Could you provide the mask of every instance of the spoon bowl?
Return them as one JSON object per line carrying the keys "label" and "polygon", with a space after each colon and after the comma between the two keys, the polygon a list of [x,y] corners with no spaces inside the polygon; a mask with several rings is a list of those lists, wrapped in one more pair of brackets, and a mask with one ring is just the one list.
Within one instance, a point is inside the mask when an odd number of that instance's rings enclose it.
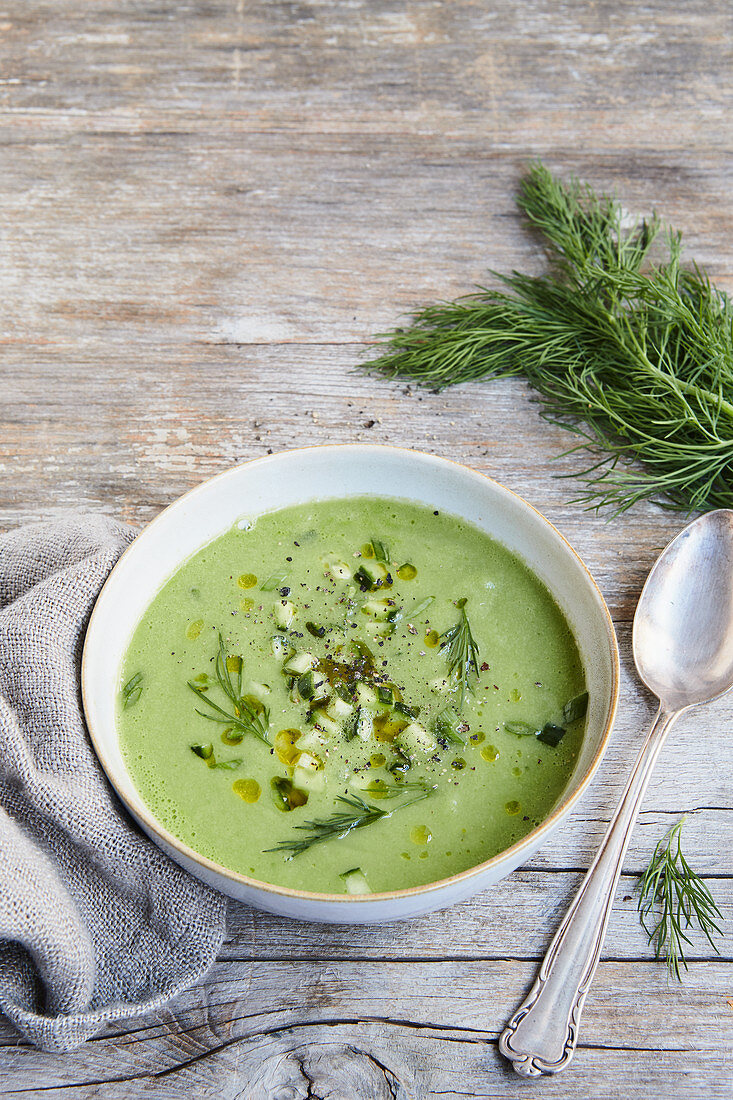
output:
{"label": "spoon bowl", "polygon": [[669,545],[653,567],[640,596],[633,628],[633,653],[639,677],[669,710],[678,711],[713,700],[733,687],[733,511],[724,509],[705,514],[685,528]]}

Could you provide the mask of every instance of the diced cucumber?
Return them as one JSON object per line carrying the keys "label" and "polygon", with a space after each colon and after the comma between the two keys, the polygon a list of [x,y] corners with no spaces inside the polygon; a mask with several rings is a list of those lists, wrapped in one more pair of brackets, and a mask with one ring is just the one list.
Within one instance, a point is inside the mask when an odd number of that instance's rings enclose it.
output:
{"label": "diced cucumber", "polygon": [[307,752],[301,751],[295,760],[295,767],[306,769],[311,772],[315,772],[321,770],[323,766],[323,762],[319,757]]}
{"label": "diced cucumber", "polygon": [[299,652],[288,658],[281,671],[286,675],[294,677],[298,677],[314,667],[316,662],[312,654],[305,652]]}
{"label": "diced cucumber", "polygon": [[342,733],[342,723],[334,721],[324,709],[315,709],[308,717],[308,722],[327,733],[335,735]]}
{"label": "diced cucumber", "polygon": [[421,755],[429,755],[436,751],[437,743],[428,731],[423,726],[416,722],[412,722],[399,733],[396,738],[401,748],[410,756]]}
{"label": "diced cucumber", "polygon": [[300,788],[311,791],[319,791],[324,789],[325,785],[325,773],[323,770],[313,771],[296,765],[293,772],[293,784]]}
{"label": "diced cucumber", "polygon": [[373,714],[365,708],[361,708],[358,713],[355,728],[355,733],[360,739],[365,740],[369,739],[373,733]]}
{"label": "diced cucumber", "polygon": [[449,708],[447,708],[435,717],[434,730],[438,738],[452,744],[465,744],[465,738],[461,736],[458,727],[462,724],[462,720]]}
{"label": "diced cucumber", "polygon": [[314,729],[310,729],[298,739],[297,744],[298,748],[302,751],[319,755],[326,746],[327,742],[320,732]]}
{"label": "diced cucumber", "polygon": [[396,607],[394,599],[389,598],[373,599],[365,601],[361,609],[362,613],[368,616],[376,622],[397,621],[396,616],[401,616],[400,610]]}
{"label": "diced cucumber", "polygon": [[369,886],[365,875],[361,868],[357,867],[349,870],[339,875],[344,883],[347,894],[356,895],[370,894],[372,892]]}
{"label": "diced cucumber", "polygon": [[401,701],[396,701],[394,704],[394,710],[402,716],[412,719],[416,719],[420,713],[420,707],[411,707]]}
{"label": "diced cucumber", "polygon": [[292,623],[296,613],[295,605],[291,601],[283,599],[276,602],[274,609],[274,616],[276,624],[282,629],[288,629]]}
{"label": "diced cucumber", "polygon": [[398,745],[393,744],[392,748],[395,754],[395,760],[387,766],[387,770],[396,778],[404,777],[410,769],[411,765],[410,758],[402,751]]}
{"label": "diced cucumber", "polygon": [[316,698],[322,694],[328,694],[323,690],[327,684],[327,680],[322,674],[315,670],[311,669],[298,678],[297,683],[298,691],[303,700],[310,700]]}
{"label": "diced cucumber", "polygon": [[266,701],[268,696],[271,694],[271,689],[269,685],[255,681],[250,681],[246,686],[245,693],[254,696],[261,701]]}
{"label": "diced cucumber", "polygon": [[279,659],[285,659],[292,648],[293,648],[289,638],[282,634],[275,634],[271,640],[272,655]]}
{"label": "diced cucumber", "polygon": [[360,586],[363,591],[373,591],[382,587],[389,587],[391,583],[389,571],[386,565],[380,561],[362,559],[358,569],[354,574],[354,578]]}
{"label": "diced cucumber", "polygon": [[330,702],[326,712],[335,720],[342,720],[348,717],[354,713],[354,707],[337,696]]}
{"label": "diced cucumber", "polygon": [[352,571],[346,562],[336,556],[328,556],[322,559],[325,569],[336,579],[348,582],[352,577]]}
{"label": "diced cucumber", "polygon": [[353,700],[353,693],[349,687],[344,683],[337,682],[334,686],[334,690],[337,696],[347,703],[351,704]]}
{"label": "diced cucumber", "polygon": [[356,693],[359,706],[374,706],[378,700],[377,692],[370,686],[363,682],[359,682],[356,686]]}
{"label": "diced cucumber", "polygon": [[346,720],[343,729],[343,733],[347,740],[357,737],[363,740],[367,740],[372,736],[374,728],[374,717],[372,712],[364,707],[360,707],[355,713],[352,718]]}
{"label": "diced cucumber", "polygon": [[377,688],[377,695],[379,703],[388,705],[392,705],[394,702],[394,693],[391,687],[379,686]]}

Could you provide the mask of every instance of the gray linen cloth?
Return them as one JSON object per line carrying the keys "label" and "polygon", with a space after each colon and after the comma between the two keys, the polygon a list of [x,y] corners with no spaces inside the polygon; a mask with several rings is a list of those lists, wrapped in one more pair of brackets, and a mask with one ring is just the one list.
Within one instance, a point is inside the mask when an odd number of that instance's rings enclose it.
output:
{"label": "gray linen cloth", "polygon": [[88,739],[81,709],[79,671],[84,632],[94,601],[110,569],[134,536],[133,530],[100,516],[78,516],[58,522],[29,526],[0,536],[0,1009],[31,1042],[47,1050],[69,1051],[114,1019],[148,1014],[200,978],[213,961],[224,936],[225,899],[184,872],[136,829],[107,782]]}

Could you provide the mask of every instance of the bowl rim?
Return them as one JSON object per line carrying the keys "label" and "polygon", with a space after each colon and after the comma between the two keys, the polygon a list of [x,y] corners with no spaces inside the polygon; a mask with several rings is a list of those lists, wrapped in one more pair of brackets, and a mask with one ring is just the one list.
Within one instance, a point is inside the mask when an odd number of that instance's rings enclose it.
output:
{"label": "bowl rim", "polygon": [[[595,775],[605,753],[614,723],[619,700],[620,662],[618,643],[611,616],[601,590],[584,561],[565,537],[539,510],[517,493],[488,475],[459,462],[419,450],[386,444],[347,443],[315,445],[284,450],[239,463],[201,482],[178,497],[153,518],[124,550],[108,575],[95,601],[85,634],[81,666],[81,690],[84,715],[89,736],[100,764],[117,795],[133,818],[156,837],[210,874],[222,876],[234,884],[270,894],[310,902],[330,902],[348,905],[412,898],[433,893],[470,880],[513,858],[526,849],[538,849],[545,835],[577,804]],[[94,730],[94,707],[87,646],[95,619],[104,611],[103,596],[123,559],[137,546],[142,535],[192,498],[208,489],[213,483],[235,475],[240,469],[277,462],[283,456],[328,451],[336,452],[365,450],[394,453],[408,460],[415,458],[436,466],[451,465],[473,480],[488,481],[496,491],[518,502],[552,530],[582,569],[595,592],[602,612],[611,659],[611,697],[604,727],[597,749],[575,792],[562,800],[542,822],[514,844],[481,863],[450,876],[409,888],[359,895],[322,893],[279,886],[230,869],[198,852],[168,830],[152,815],[129,775],[129,780],[138,795],[142,806],[134,808],[115,780],[115,770]]]}

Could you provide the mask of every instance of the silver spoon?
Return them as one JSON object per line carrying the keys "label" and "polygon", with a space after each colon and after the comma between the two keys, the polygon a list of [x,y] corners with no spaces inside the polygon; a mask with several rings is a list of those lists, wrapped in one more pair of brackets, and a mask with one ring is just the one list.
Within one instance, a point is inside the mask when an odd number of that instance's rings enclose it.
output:
{"label": "silver spoon", "polygon": [[725,509],[707,513],[687,526],[664,550],[651,571],[640,596],[633,624],[633,655],[640,678],[659,701],[659,709],[597,855],[549,947],[531,990],[500,1036],[499,1049],[519,1074],[528,1077],[555,1073],[564,1068],[573,1057],[582,1009],[600,954],[626,849],[649,778],[673,722],[687,709],[715,700],[733,687],[733,511]]}

